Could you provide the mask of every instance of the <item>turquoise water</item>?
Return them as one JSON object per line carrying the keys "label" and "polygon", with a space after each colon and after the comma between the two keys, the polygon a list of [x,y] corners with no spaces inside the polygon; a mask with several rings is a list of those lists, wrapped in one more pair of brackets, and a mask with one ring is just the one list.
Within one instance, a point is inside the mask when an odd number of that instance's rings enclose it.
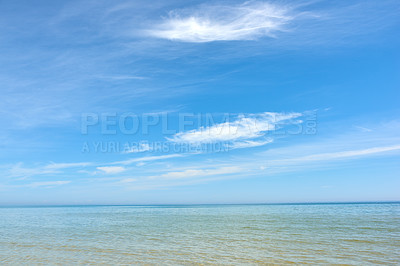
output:
{"label": "turquoise water", "polygon": [[370,264],[400,264],[400,204],[328,204],[294,205],[220,205],[186,206],[111,206],[0,208],[0,265],[36,264],[164,264],[279,264],[300,263],[365,265]]}

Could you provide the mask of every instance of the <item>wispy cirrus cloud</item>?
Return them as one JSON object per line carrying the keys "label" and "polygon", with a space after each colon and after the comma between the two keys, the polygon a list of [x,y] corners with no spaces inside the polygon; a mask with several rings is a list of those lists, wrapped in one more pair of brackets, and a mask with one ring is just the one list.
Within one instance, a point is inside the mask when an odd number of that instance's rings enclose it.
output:
{"label": "wispy cirrus cloud", "polygon": [[43,182],[34,182],[28,185],[28,186],[33,188],[42,187],[51,187],[63,185],[69,184],[72,181],[47,181]]}
{"label": "wispy cirrus cloud", "polygon": [[169,16],[165,21],[151,29],[146,31],[147,34],[154,37],[185,42],[204,42],[221,41],[244,40],[253,40],[265,36],[274,37],[277,32],[286,30],[284,26],[296,18],[291,6],[273,3],[249,1],[239,5],[203,5],[193,10],[177,10],[169,12]]}
{"label": "wispy cirrus cloud", "polygon": [[99,167],[95,168],[107,174],[115,174],[120,173],[125,171],[127,170],[123,167],[119,166],[101,166],[103,167]]}
{"label": "wispy cirrus cloud", "polygon": [[33,176],[40,175],[53,174],[60,173],[60,170],[74,168],[81,168],[92,165],[90,164],[92,163],[85,162],[82,162],[78,163],[51,163],[43,166],[37,167],[24,167],[22,163],[18,163],[14,165],[7,167],[7,175],[8,177],[17,178],[27,178]]}
{"label": "wispy cirrus cloud", "polygon": [[228,166],[226,167],[215,168],[207,169],[190,169],[183,171],[169,172],[158,176],[154,176],[148,177],[151,179],[177,179],[188,178],[201,177],[219,175],[231,174],[240,172],[242,169],[238,167],[234,166]]}
{"label": "wispy cirrus cloud", "polygon": [[141,157],[129,159],[123,161],[119,161],[111,163],[112,164],[128,165],[130,164],[144,162],[160,160],[164,160],[167,159],[181,157],[185,155],[179,154],[166,154],[168,155],[150,156]]}
{"label": "wispy cirrus cloud", "polygon": [[[165,184],[165,186],[184,185],[190,184],[190,182],[197,181],[202,182],[215,180],[236,178],[238,173],[240,175],[244,173],[248,176],[267,175],[277,174],[295,171],[300,171],[303,169],[312,167],[318,168],[322,168],[332,163],[337,163],[341,161],[354,160],[361,159],[365,157],[384,155],[390,152],[398,152],[400,149],[400,145],[394,145],[390,146],[385,146],[334,152],[318,153],[308,154],[304,156],[291,156],[290,152],[282,152],[278,150],[272,150],[271,154],[275,154],[278,159],[272,159],[264,154],[254,154],[250,162],[248,158],[228,160],[224,162],[224,165],[211,165],[207,164],[193,165],[192,168],[172,171],[163,174],[147,177],[148,181],[153,180],[160,181],[164,180],[170,182]],[[150,184],[150,187],[157,187],[159,184]],[[207,179],[207,177],[213,177],[213,179]],[[181,181],[184,183],[179,183]]]}
{"label": "wispy cirrus cloud", "polygon": [[151,150],[151,148],[149,144],[147,143],[139,143],[139,144],[136,148],[136,146],[131,148],[124,152],[125,153],[138,153],[147,151]]}
{"label": "wispy cirrus cloud", "polygon": [[300,113],[282,113],[267,112],[259,114],[250,114],[246,116],[242,115],[235,120],[221,123],[206,127],[202,127],[198,129],[178,133],[167,140],[177,143],[182,143],[197,144],[223,142],[229,142],[233,148],[242,148],[260,146],[272,142],[272,139],[258,141],[250,140],[264,136],[266,132],[275,130],[279,124],[290,123],[297,123],[301,121],[294,120],[303,115]]}
{"label": "wispy cirrus cloud", "polygon": [[400,145],[393,145],[391,146],[375,147],[363,149],[351,150],[341,151],[335,152],[321,153],[309,155],[288,159],[273,161],[272,162],[283,164],[300,163],[322,161],[327,161],[341,159],[349,159],[358,157],[371,155],[388,152],[392,151],[396,151],[400,150]]}
{"label": "wispy cirrus cloud", "polygon": [[47,169],[61,169],[70,168],[83,167],[91,165],[93,163],[85,162],[80,162],[78,163],[51,163],[45,166],[44,168]]}
{"label": "wispy cirrus cloud", "polygon": [[253,147],[262,146],[273,142],[273,140],[272,138],[268,138],[265,140],[248,140],[239,142],[235,142],[230,145],[231,150],[232,149],[245,148],[249,148]]}

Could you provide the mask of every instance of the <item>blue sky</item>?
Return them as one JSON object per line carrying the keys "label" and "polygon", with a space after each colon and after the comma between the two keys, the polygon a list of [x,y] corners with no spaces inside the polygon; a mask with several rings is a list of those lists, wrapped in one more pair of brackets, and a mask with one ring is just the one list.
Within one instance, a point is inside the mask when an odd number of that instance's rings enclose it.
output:
{"label": "blue sky", "polygon": [[1,1],[0,6],[0,170],[0,204],[161,204],[362,201],[400,201],[400,110],[398,102],[400,98],[399,5],[396,0],[370,1],[357,1],[61,1]]}

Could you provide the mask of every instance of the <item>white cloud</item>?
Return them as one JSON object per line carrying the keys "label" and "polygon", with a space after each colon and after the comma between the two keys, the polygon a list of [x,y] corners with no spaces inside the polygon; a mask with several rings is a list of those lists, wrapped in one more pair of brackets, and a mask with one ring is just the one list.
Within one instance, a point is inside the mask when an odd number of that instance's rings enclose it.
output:
{"label": "white cloud", "polygon": [[98,78],[100,78],[108,80],[142,80],[147,79],[146,77],[138,76],[121,75],[117,75],[113,76],[98,76]]}
{"label": "white cloud", "polygon": [[370,155],[377,153],[381,153],[391,151],[400,150],[400,145],[392,145],[394,146],[378,147],[370,148],[358,150],[343,151],[339,152],[323,153],[305,156],[297,158],[292,159],[288,159],[288,161],[293,161],[295,162],[302,161],[300,162],[313,161],[330,160],[347,158],[354,157]]}
{"label": "white cloud", "polygon": [[121,180],[118,182],[123,183],[128,183],[135,182],[138,180],[134,178],[126,178]]}
{"label": "white cloud", "polygon": [[261,146],[268,144],[273,142],[273,139],[269,138],[270,139],[257,141],[252,140],[248,140],[239,142],[233,142],[229,147],[232,149],[243,148],[247,148]]}
{"label": "white cloud", "polygon": [[371,132],[372,130],[373,129],[365,128],[367,127],[357,126],[355,125],[354,127],[363,132]]}
{"label": "white cloud", "polygon": [[241,147],[248,147],[261,145],[261,142],[246,142],[242,140],[252,139],[264,136],[265,132],[275,130],[278,123],[288,122],[302,115],[299,113],[280,113],[266,112],[259,114],[251,114],[247,116],[239,116],[237,120],[231,122],[229,121],[211,126],[185,132],[181,132],[176,134],[168,140],[178,143],[203,144],[202,143],[228,142],[232,142],[237,148]]}
{"label": "white cloud", "polygon": [[92,164],[87,162],[83,162],[81,163],[53,163],[49,164],[44,167],[46,169],[63,169],[67,168],[84,167]]}
{"label": "white cloud", "polygon": [[29,177],[34,175],[38,175],[55,173],[55,170],[53,169],[39,168],[26,168],[22,166],[22,163],[17,163],[9,168],[8,171],[8,177],[12,177],[23,178]]}
{"label": "white cloud", "polygon": [[149,178],[152,179],[159,179],[157,178],[166,179],[180,179],[184,178],[201,177],[217,175],[230,174],[237,173],[241,171],[242,169],[238,167],[234,166],[230,166],[228,167],[224,167],[212,169],[191,169],[183,171],[173,172],[171,172],[157,176],[153,176]]}
{"label": "white cloud", "polygon": [[106,173],[107,174],[115,174],[123,172],[126,170],[124,167],[118,166],[104,166],[102,167],[97,167],[96,169],[100,170]]}
{"label": "white cloud", "polygon": [[[291,171],[296,171],[310,167],[323,168],[328,164],[335,163],[342,161],[356,160],[368,156],[376,156],[390,152],[400,151],[400,145],[383,146],[368,148],[326,152],[324,153],[318,153],[317,150],[333,149],[333,147],[323,145],[323,143],[314,143],[310,145],[287,148],[280,148],[267,151],[267,153],[261,153],[260,156],[255,155],[250,162],[237,162],[236,164],[247,170],[249,172],[253,169],[259,168],[261,170],[267,170],[269,174],[274,174]],[[301,152],[302,153],[307,155],[300,156]],[[311,147],[311,151],[307,149]]]}
{"label": "white cloud", "polygon": [[253,40],[265,36],[274,37],[274,33],[284,30],[285,25],[292,21],[294,18],[290,7],[271,3],[250,1],[237,6],[219,5],[214,5],[210,6],[204,5],[190,11],[186,10],[177,10],[169,12],[169,18],[159,25],[152,29],[147,31],[148,35],[155,37],[186,42],[205,42],[220,41],[243,40]]}
{"label": "white cloud", "polygon": [[400,151],[400,145],[393,145],[391,146],[377,147],[362,149],[344,151],[310,154],[303,156],[299,156],[288,158],[287,157],[291,156],[290,149],[283,153],[276,152],[271,150],[273,157],[282,157],[282,159],[273,159],[255,154],[250,158],[235,159],[235,160],[229,162],[225,161],[225,166],[221,167],[214,166],[213,168],[207,169],[201,168],[204,166],[199,166],[195,169],[191,169],[180,171],[174,171],[159,175],[148,177],[151,179],[182,179],[196,177],[202,177],[214,175],[232,174],[241,172],[242,173],[246,173],[246,176],[254,175],[262,173],[276,174],[289,171],[297,171],[318,162],[317,167],[322,167],[324,162],[329,163],[338,160],[347,160],[356,159],[360,157],[377,155],[378,154],[393,151]]}
{"label": "white cloud", "polygon": [[12,177],[25,178],[32,176],[38,175],[55,174],[60,172],[60,170],[70,168],[84,167],[92,164],[87,162],[83,162],[81,163],[51,163],[44,166],[39,167],[29,168],[23,167],[23,163],[18,163],[8,168],[8,177]]}
{"label": "white cloud", "polygon": [[168,159],[173,158],[180,157],[184,156],[181,154],[170,154],[166,155],[154,156],[150,156],[135,158],[122,161],[118,161],[111,164],[117,164],[128,165],[133,163],[160,160]]}
{"label": "white cloud", "polygon": [[138,153],[148,151],[151,149],[150,145],[147,143],[140,143],[136,146],[134,146],[124,152],[125,153]]}
{"label": "white cloud", "polygon": [[[360,149],[336,152],[318,153],[311,154],[304,150],[309,154],[305,156],[293,156],[290,152],[290,148],[284,152],[279,152],[279,150],[271,150],[273,157],[279,157],[282,159],[270,159],[262,154],[254,154],[250,157],[238,157],[225,160],[223,165],[214,164],[210,163],[193,165],[189,168],[171,170],[162,174],[148,176],[147,179],[141,179],[127,178],[123,179],[119,181],[125,185],[132,184],[131,189],[142,190],[154,189],[163,187],[180,186],[196,184],[200,182],[210,182],[223,179],[242,178],[253,176],[265,175],[274,175],[287,172],[301,171],[309,167],[313,167],[322,168],[326,167],[326,163],[336,162],[340,159],[350,160],[357,159],[363,156],[372,156],[387,152],[400,150],[400,145],[389,146]],[[312,145],[319,146],[319,144],[309,144]]]}
{"label": "white cloud", "polygon": [[34,187],[32,188],[39,187],[50,187],[62,185],[68,184],[72,181],[48,181],[46,182],[35,182],[28,185],[30,187]]}
{"label": "white cloud", "polygon": [[[140,190],[157,189],[164,187],[182,186],[210,182],[217,180],[239,178],[248,178],[254,176],[264,177],[297,171],[300,175],[310,169],[322,169],[326,171],[350,165],[356,167],[365,166],[365,162],[356,161],[367,158],[377,158],[381,163],[386,155],[391,159],[399,155],[400,149],[399,137],[395,134],[400,130],[398,122],[387,125],[380,125],[372,128],[371,134],[351,130],[346,134],[336,131],[333,137],[329,138],[325,136],[318,138],[314,137],[308,141],[276,148],[231,156],[226,156],[222,158],[210,157],[191,161],[186,159],[184,165],[181,160],[159,167],[152,167],[136,175],[137,180],[125,180],[125,185],[131,189]],[[253,140],[245,140],[241,142],[250,142]]]}

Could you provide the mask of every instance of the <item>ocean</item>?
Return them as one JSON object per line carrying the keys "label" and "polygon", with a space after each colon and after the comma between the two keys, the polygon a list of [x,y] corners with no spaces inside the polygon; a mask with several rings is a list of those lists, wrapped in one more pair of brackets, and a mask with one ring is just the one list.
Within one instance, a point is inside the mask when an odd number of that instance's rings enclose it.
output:
{"label": "ocean", "polygon": [[254,205],[122,206],[73,206],[51,207],[0,207],[0,265],[95,264],[124,265],[130,264],[161,265],[218,265],[297,264],[345,264],[354,265],[383,264],[400,265],[400,203],[373,203],[368,204],[288,204]]}

